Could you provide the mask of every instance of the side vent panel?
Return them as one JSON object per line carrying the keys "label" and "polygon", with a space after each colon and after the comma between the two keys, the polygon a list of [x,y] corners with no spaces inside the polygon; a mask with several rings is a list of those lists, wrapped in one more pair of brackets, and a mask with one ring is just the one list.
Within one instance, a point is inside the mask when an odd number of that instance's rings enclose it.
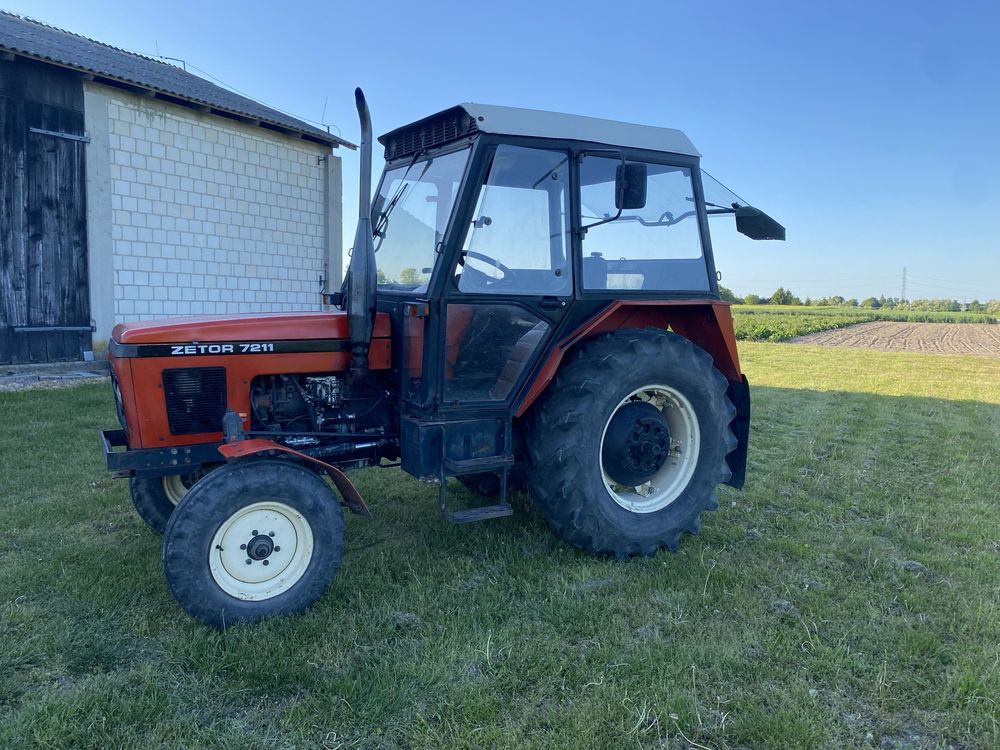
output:
{"label": "side vent panel", "polygon": [[169,369],[163,371],[163,383],[170,433],[177,435],[218,432],[222,432],[222,420],[226,407],[225,368],[221,367]]}
{"label": "side vent panel", "polygon": [[475,134],[478,130],[475,120],[461,107],[457,107],[392,133],[385,142],[385,160],[398,159],[457,139]]}

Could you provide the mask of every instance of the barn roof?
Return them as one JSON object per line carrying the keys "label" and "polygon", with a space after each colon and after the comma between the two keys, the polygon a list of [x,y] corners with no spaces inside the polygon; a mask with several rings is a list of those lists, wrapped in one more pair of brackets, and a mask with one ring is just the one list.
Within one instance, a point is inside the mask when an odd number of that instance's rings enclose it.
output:
{"label": "barn roof", "polygon": [[171,64],[112,46],[6,11],[0,11],[0,54],[11,60],[12,55],[22,56],[77,71],[102,83],[238,120],[333,147],[342,146],[355,147],[349,142],[279,111],[217,85]]}

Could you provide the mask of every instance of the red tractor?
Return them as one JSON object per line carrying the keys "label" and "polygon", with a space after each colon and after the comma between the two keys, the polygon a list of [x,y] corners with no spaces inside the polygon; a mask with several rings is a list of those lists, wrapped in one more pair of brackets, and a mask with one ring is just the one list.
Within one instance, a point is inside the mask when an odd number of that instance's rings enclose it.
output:
{"label": "red tractor", "polygon": [[[784,228],[700,171],[698,152],[680,131],[582,117],[474,104],[458,106],[382,135],[386,164],[374,201],[369,205],[372,138],[367,106],[360,90],[356,92],[362,132],[359,224],[343,289],[324,300],[337,308],[321,312],[164,320],[117,325],[109,350],[120,429],[102,432],[108,468],[130,479],[133,504],[151,527],[164,533],[163,565],[171,590],[188,613],[217,627],[305,610],[321,596],[338,569],[344,546],[343,507],[367,515],[366,504],[344,471],[397,460],[405,472],[439,485],[441,517],[457,524],[510,515],[509,489],[526,488],[558,536],[581,549],[622,558],[676,548],[682,532],[697,533],[701,512],[716,508],[716,485],[743,486],[750,414],[748,384],[741,372],[728,304],[720,300],[708,226],[712,215],[734,214],[738,231],[754,239],[784,239]],[[492,498],[483,508],[448,512],[446,490],[450,476]]]}

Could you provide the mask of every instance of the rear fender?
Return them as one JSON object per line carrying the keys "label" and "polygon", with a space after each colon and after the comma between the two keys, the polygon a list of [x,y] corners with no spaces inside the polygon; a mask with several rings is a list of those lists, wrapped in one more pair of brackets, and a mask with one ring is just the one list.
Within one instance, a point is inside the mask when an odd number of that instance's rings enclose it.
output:
{"label": "rear fender", "polygon": [[649,300],[617,301],[612,303],[557,344],[548,355],[536,377],[519,403],[515,403],[515,415],[521,417],[545,390],[554,377],[564,357],[574,348],[599,335],[621,329],[651,327],[671,330],[693,342],[712,356],[716,368],[730,381],[742,381],[742,377],[729,303],[710,299],[700,300],[653,301]]}
{"label": "rear fender", "polygon": [[737,447],[727,455],[726,460],[732,476],[724,483],[738,489],[742,488],[745,483],[751,408],[749,384],[746,376],[742,376],[741,381],[729,380],[727,395],[736,408],[736,416],[730,424],[737,441]]}

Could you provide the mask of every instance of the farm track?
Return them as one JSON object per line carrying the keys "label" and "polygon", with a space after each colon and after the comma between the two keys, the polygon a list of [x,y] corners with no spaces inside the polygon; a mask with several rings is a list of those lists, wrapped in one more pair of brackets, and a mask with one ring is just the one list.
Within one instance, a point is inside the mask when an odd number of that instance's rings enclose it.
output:
{"label": "farm track", "polygon": [[1000,358],[1000,325],[984,324],[913,323],[881,321],[862,323],[844,328],[813,333],[793,338],[790,342],[824,346],[871,349],[876,350],[918,352],[938,354],[958,354]]}

